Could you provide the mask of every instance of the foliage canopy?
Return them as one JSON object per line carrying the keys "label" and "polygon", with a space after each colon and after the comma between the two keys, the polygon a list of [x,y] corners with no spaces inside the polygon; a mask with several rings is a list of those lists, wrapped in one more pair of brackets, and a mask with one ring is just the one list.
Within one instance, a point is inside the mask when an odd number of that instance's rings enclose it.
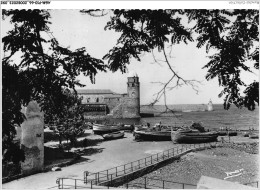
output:
{"label": "foliage canopy", "polygon": [[20,112],[22,105],[26,106],[30,100],[36,100],[40,105],[45,114],[45,122],[47,123],[58,117],[63,117],[65,108],[73,103],[64,91],[65,89],[73,90],[76,94],[75,86],[84,86],[75,78],[80,74],[90,77],[91,81],[95,83],[95,76],[98,71],[106,71],[106,66],[102,60],[94,58],[86,52],[85,48],[79,48],[73,51],[61,46],[49,30],[49,21],[50,15],[48,10],[3,10],[3,20],[8,16],[13,27],[2,39],[3,47],[5,54],[2,60],[3,64],[3,129],[3,155],[5,154],[10,145],[12,145],[12,141],[15,135],[15,125],[20,125],[24,119],[24,115]]}
{"label": "foliage canopy", "polygon": [[[182,42],[187,43],[190,41],[196,41],[198,49],[206,46],[206,51],[208,54],[212,48],[218,52],[209,56],[210,60],[203,68],[208,70],[206,77],[207,80],[218,78],[219,84],[223,89],[218,96],[224,96],[224,108],[229,109],[230,105],[234,104],[238,107],[244,106],[250,110],[254,110],[256,104],[259,104],[259,94],[258,96],[259,85],[258,81],[254,81],[250,84],[246,84],[242,80],[241,75],[241,71],[252,72],[252,68],[259,69],[259,11],[257,10],[239,9],[237,10],[113,10],[113,15],[107,24],[105,29],[113,30],[122,34],[117,41],[117,45],[110,50],[103,58],[108,60],[110,70],[115,71],[119,69],[124,73],[126,69],[126,65],[130,63],[130,59],[134,58],[140,61],[140,54],[144,52],[150,52],[156,48],[164,53],[165,61],[173,73],[173,78],[177,78],[176,86],[180,86],[184,84],[194,85],[192,83],[188,83],[179,76],[172,69],[165,53],[166,44],[174,45]],[[194,25],[182,22],[185,17],[188,18],[188,22],[195,21]],[[244,95],[241,94],[241,87],[245,87]],[[164,85],[165,90],[169,82]],[[182,83],[178,82],[182,79]]]}

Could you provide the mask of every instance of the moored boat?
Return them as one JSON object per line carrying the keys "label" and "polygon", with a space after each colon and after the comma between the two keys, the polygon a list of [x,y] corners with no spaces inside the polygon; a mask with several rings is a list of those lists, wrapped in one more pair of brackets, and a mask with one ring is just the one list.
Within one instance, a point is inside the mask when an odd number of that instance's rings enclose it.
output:
{"label": "moored boat", "polygon": [[150,128],[147,126],[139,125],[135,125],[134,127],[134,131],[140,131],[147,130]]}
{"label": "moored boat", "polygon": [[212,142],[217,141],[218,133],[214,131],[210,132],[206,132],[204,127],[199,123],[193,123],[190,127],[186,128],[182,128],[177,130],[178,131],[171,131],[171,138],[174,143],[201,143]]}
{"label": "moored boat", "polygon": [[249,134],[249,138],[252,139],[259,139],[259,134],[255,133],[251,133],[253,134]]}
{"label": "moored boat", "polygon": [[135,139],[138,140],[144,140],[161,141],[170,141],[171,139],[171,131],[155,131],[139,130],[135,130],[134,133]]}
{"label": "moored boat", "polygon": [[122,131],[118,131],[116,132],[110,133],[102,135],[102,136],[105,140],[109,140],[123,138],[124,136],[124,132]]}
{"label": "moored boat", "polygon": [[120,126],[120,130],[129,131],[133,131],[134,129],[134,125],[125,124],[121,124]]}
{"label": "moored boat", "polygon": [[176,130],[180,128],[181,127],[175,127],[167,126],[159,124],[154,125],[156,126],[151,127],[145,126],[137,128],[137,127],[135,128],[134,135],[136,140],[144,140],[161,141],[170,141],[171,139],[171,130]]}
{"label": "moored boat", "polygon": [[179,129],[179,130],[171,132],[171,138],[174,143],[201,143],[212,142],[217,141],[218,133],[216,132],[200,132],[199,130],[193,129]]}
{"label": "moored boat", "polygon": [[100,135],[109,133],[118,131],[120,130],[120,126],[116,125],[106,124],[95,124],[97,123],[93,124],[93,130],[94,134],[96,134]]}

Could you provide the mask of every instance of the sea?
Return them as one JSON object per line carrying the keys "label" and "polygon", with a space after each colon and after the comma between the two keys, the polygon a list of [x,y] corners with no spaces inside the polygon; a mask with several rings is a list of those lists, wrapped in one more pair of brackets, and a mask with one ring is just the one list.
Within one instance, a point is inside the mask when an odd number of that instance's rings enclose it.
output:
{"label": "sea", "polygon": [[227,110],[225,110],[222,104],[213,104],[213,111],[207,111],[206,105],[200,104],[179,104],[177,105],[167,105],[173,112],[169,111],[165,112],[166,109],[164,105],[145,106],[141,106],[141,113],[151,113],[155,115],[155,117],[143,117],[139,119],[126,119],[118,121],[126,124],[144,124],[149,123],[153,125],[160,122],[164,125],[179,126],[188,126],[195,122],[200,122],[205,128],[210,129],[220,129],[222,126],[225,130],[227,128],[235,130],[248,130],[250,129],[259,130],[259,106],[254,111],[250,111],[245,108],[239,108],[232,106]]}

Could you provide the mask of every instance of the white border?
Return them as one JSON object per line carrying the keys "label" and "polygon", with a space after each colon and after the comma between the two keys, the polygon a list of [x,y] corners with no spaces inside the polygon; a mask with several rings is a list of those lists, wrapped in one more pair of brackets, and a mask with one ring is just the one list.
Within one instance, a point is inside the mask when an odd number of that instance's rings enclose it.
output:
{"label": "white border", "polygon": [[40,3],[48,0],[38,1],[11,1],[13,2],[22,3],[20,4],[11,4],[9,0],[6,1],[2,0],[2,3],[7,1],[7,4],[1,4],[1,9],[92,9],[96,8],[101,9],[259,9],[259,0],[253,1],[234,0],[226,1],[49,1],[50,3],[49,5],[45,5]]}

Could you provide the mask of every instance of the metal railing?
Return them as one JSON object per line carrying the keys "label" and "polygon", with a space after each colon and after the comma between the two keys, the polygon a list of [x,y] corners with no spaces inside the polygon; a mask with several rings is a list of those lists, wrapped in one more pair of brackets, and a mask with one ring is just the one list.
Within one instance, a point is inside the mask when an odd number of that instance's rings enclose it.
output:
{"label": "metal railing", "polygon": [[96,186],[91,180],[87,185],[84,180],[80,179],[70,178],[58,178],[56,181],[57,186],[58,184],[58,189],[109,189],[110,186],[109,185],[105,186]]}
{"label": "metal railing", "polygon": [[83,182],[85,181],[81,179],[69,178],[58,178],[56,181],[57,186],[58,184],[58,189],[81,189],[85,188],[84,189],[88,188],[89,189],[93,189],[93,184],[92,180],[89,184],[89,186],[86,186],[85,182]]}
{"label": "metal railing", "polygon": [[84,180],[86,184],[92,181],[93,184],[97,185],[104,182],[113,181],[115,178],[129,174],[135,171],[137,171],[148,167],[149,166],[156,164],[174,157],[174,156],[178,156],[178,155],[183,153],[188,150],[200,148],[204,148],[208,147],[217,146],[218,142],[216,142],[212,143],[190,144],[181,145],[181,147],[177,147],[169,149],[164,151],[132,162],[105,170],[94,173],[90,173],[86,171],[84,173]]}
{"label": "metal railing", "polygon": [[124,185],[126,189],[131,188],[152,189],[193,189],[197,187],[197,185],[193,184],[183,183],[179,182],[175,182],[171,181],[158,179],[152,178],[143,177],[141,178],[143,182],[144,183],[139,182],[129,183],[127,183]]}
{"label": "metal railing", "polygon": [[[99,184],[106,182],[106,185],[102,188],[108,188],[113,186],[113,180],[119,177],[123,176],[159,163],[179,155],[186,151],[195,149],[211,147],[223,146],[226,144],[233,144],[229,142],[224,141],[220,142],[207,143],[195,144],[187,144],[172,148],[156,154],[122,165],[105,170],[94,173],[91,173],[87,171],[84,171],[84,180],[79,179],[67,178],[61,178],[57,179],[58,189],[66,189],[72,188],[76,189],[83,188],[90,188],[88,189],[100,188]],[[124,188],[134,187],[138,188],[140,185],[140,188],[155,188],[166,189],[170,188],[174,189],[175,187],[179,188],[184,189],[194,188],[195,184],[182,183],[157,179],[140,177],[144,179],[144,183],[126,183]],[[251,182],[243,185],[249,185],[258,187],[258,181],[256,182]],[[159,182],[155,185],[150,181],[156,181]],[[70,183],[65,185],[65,181]],[[169,187],[169,185],[170,184],[173,186]]]}
{"label": "metal railing", "polygon": [[259,186],[259,181],[253,181],[255,182],[244,183],[244,185],[250,186],[258,188]]}

